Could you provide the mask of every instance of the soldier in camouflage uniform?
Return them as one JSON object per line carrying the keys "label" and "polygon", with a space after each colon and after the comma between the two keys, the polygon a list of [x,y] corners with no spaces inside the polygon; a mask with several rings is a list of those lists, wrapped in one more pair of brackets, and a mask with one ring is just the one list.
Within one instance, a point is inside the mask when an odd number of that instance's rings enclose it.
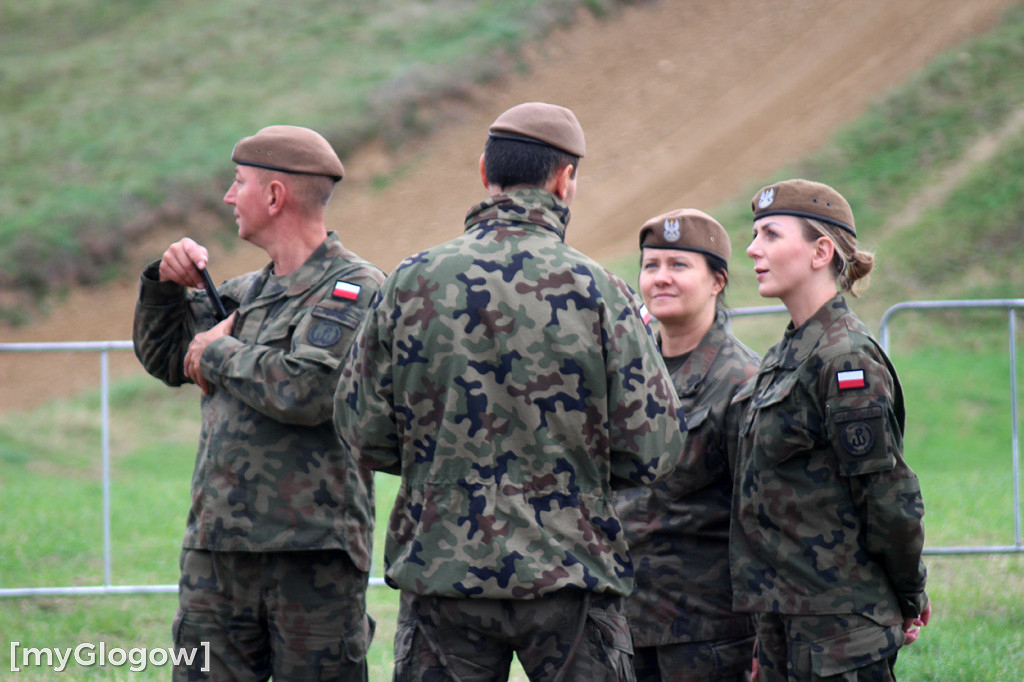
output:
{"label": "soldier in camouflage uniform", "polygon": [[853,215],[846,200],[829,186],[803,180],[791,180],[768,186],[753,197],[754,238],[746,253],[753,259],[761,296],[780,298],[793,318],[782,341],[768,351],[757,373],[735,399],[747,405],[741,431],[730,545],[735,608],[758,613],[758,656],[759,680],[892,680],[898,648],[915,639],[932,612],[925,590],[923,504],[918,480],[901,455],[905,405],[894,367],[866,328],[849,309],[842,294],[872,269],[873,256],[857,249]]}
{"label": "soldier in camouflage uniform", "polygon": [[671,477],[652,486],[616,492],[616,504],[634,560],[637,583],[627,605],[638,682],[699,682],[749,679],[754,647],[754,618],[749,614],[733,613],[728,544],[732,488],[730,462],[734,459],[738,425],[737,408],[729,405],[738,388],[756,371],[759,357],[727,331],[723,300],[731,248],[727,233],[713,217],[695,209],[679,209],[648,220],[640,229],[641,262],[640,289],[650,314],[659,321],[658,345],[673,379],[687,419],[688,432],[685,448]]}
{"label": "soldier in camouflage uniform", "polygon": [[362,328],[337,389],[335,420],[341,438],[367,466],[401,476],[401,486],[390,519],[385,551],[387,584],[401,590],[399,621],[395,639],[395,680],[505,680],[515,652],[531,680],[632,680],[632,650],[621,601],[632,589],[633,564],[611,498],[611,488],[653,483],[668,473],[686,430],[672,386],[634,294],[619,278],[564,243],[578,160],[584,153],[583,133],[572,111],[550,104],[526,103],[504,112],[492,125],[479,170],[490,197],[467,212],[464,235],[404,260],[389,277]]}
{"label": "soldier in camouflage uniform", "polygon": [[180,604],[174,627],[175,646],[187,649],[209,642],[210,672],[203,674],[201,655],[194,666],[175,668],[175,680],[320,680],[366,680],[366,653],[374,626],[365,609],[373,523],[372,472],[358,465],[336,439],[331,418],[339,365],[384,277],[382,272],[343,247],[335,233],[326,231],[323,211],[344,167],[327,141],[311,129],[273,125],[239,142],[234,149],[235,181],[223,199],[233,207],[240,236],[266,251],[273,261],[264,268],[227,281],[220,289],[228,316],[220,321],[214,303],[216,292],[200,289],[208,251],[188,238],[175,243],[143,271],[134,324],[135,352],[148,372],[172,386],[195,382],[202,390],[202,426],[192,483],[192,498],[181,559]]}

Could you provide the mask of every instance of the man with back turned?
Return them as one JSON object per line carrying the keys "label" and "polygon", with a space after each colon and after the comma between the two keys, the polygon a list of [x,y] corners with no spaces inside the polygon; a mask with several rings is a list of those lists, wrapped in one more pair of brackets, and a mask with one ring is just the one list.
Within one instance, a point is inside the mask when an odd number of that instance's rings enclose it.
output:
{"label": "man with back turned", "polygon": [[610,498],[612,488],[649,484],[665,476],[672,466],[666,455],[680,451],[685,432],[674,391],[634,293],[615,275],[564,243],[580,158],[585,154],[584,134],[573,112],[557,105],[531,102],[508,109],[492,124],[480,165],[481,180],[490,197],[468,211],[463,235],[404,260],[386,280],[351,351],[336,394],[335,423],[342,440],[367,467],[402,476],[401,486],[391,515],[385,553],[387,583],[401,591],[399,621],[395,639],[395,679],[506,680],[514,652],[532,680],[632,680],[631,644],[621,602],[632,588],[632,562]]}

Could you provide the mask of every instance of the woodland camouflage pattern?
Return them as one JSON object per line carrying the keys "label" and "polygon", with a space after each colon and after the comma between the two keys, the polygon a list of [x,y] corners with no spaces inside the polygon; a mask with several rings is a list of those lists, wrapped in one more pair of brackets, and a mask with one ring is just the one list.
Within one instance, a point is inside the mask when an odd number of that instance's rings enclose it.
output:
{"label": "woodland camouflage pattern", "polygon": [[854,614],[813,616],[789,615],[767,613],[759,616],[757,631],[757,656],[759,667],[758,682],[784,682],[825,679],[847,682],[893,682],[895,678],[893,669],[899,649],[906,639],[900,624],[880,626],[870,618]]}
{"label": "woodland camouflage pattern", "polygon": [[620,596],[602,597],[593,593],[565,592],[534,600],[457,599],[421,596],[402,591],[395,640],[394,682],[419,682],[429,680],[507,680],[513,653],[531,681],[633,682],[635,678],[631,658],[633,650]]}
{"label": "woodland camouflage pattern", "polygon": [[[921,556],[924,539],[922,498],[918,480],[901,455],[905,405],[894,368],[860,321],[851,312],[839,294],[798,329],[788,329],[783,340],[767,353],[755,377],[736,398],[749,403],[742,428],[730,549],[736,610],[788,614],[862,614],[880,625],[894,625],[919,614],[928,602],[925,590],[926,572]],[[842,371],[863,372],[863,381],[855,381],[852,388],[840,389],[836,376]]]}
{"label": "woodland camouflage pattern", "polygon": [[370,312],[338,386],[335,420],[340,436],[368,467],[403,476],[389,524],[385,553],[387,583],[418,595],[531,600],[566,588],[625,595],[632,589],[633,564],[611,501],[611,488],[653,483],[668,474],[684,439],[682,413],[650,331],[640,318],[638,297],[617,277],[564,243],[569,207],[547,191],[527,188],[492,197],[469,211],[463,236],[405,260],[384,283],[381,300]]}
{"label": "woodland camouflage pattern", "polygon": [[[213,341],[202,355],[201,366],[213,393],[202,398],[202,427],[192,484],[192,500],[183,547],[192,549],[257,552],[321,549],[345,549],[360,570],[369,571],[373,522],[372,473],[358,466],[338,441],[332,426],[333,392],[342,356],[348,351],[360,323],[384,276],[379,270],[343,247],[333,231],[300,269],[284,277],[271,277],[272,266],[230,280],[218,288],[229,309],[238,307],[233,335]],[[158,282],[158,262],[143,272],[133,331],[135,351],[146,370],[172,387],[191,381],[184,375],[183,360],[192,337],[216,324],[211,304],[204,290],[189,290],[172,282]],[[361,286],[356,301],[332,296],[338,280]]]}
{"label": "woodland camouflage pattern", "polygon": [[[355,568],[344,552],[337,550],[257,553],[243,552],[211,552],[183,548],[180,559],[179,607],[172,630],[175,649],[189,651],[208,645],[210,654],[208,674],[201,670],[206,662],[201,655],[190,665],[175,665],[173,682],[204,680],[211,682],[231,682],[262,679],[289,680],[323,679],[338,682],[367,680],[366,656],[376,623],[365,611],[368,574]],[[274,636],[268,650],[263,621],[252,614],[261,613],[264,620],[274,623]]]}
{"label": "woodland camouflage pattern", "polygon": [[[730,408],[731,399],[742,384],[757,371],[759,357],[728,332],[724,315],[719,314],[713,325],[680,368],[671,374],[689,427],[684,451],[679,454],[675,470],[668,478],[652,486],[616,492],[616,510],[623,522],[636,569],[636,587],[626,603],[634,645],[644,647],[691,641],[738,638],[754,635],[752,616],[733,613],[728,544],[732,491],[731,461],[735,456],[738,428],[737,407]],[[745,651],[747,664],[751,658],[749,650]]]}

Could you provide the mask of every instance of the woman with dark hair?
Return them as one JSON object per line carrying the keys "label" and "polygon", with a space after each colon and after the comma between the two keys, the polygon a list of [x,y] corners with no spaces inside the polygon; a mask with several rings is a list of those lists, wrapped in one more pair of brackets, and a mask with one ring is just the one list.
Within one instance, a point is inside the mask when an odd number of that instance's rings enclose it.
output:
{"label": "woman with dark hair", "polygon": [[746,252],[753,260],[760,296],[780,299],[792,318],[782,340],[767,352],[754,378],[736,399],[745,409],[740,436],[730,547],[734,605],[738,610],[758,613],[758,680],[892,680],[898,648],[914,640],[932,612],[925,590],[923,504],[918,479],[903,458],[904,403],[895,368],[863,323],[849,310],[844,295],[873,268],[873,255],[857,248],[853,214],[846,200],[828,185],[797,179],[766,186],[753,197],[753,239]]}
{"label": "woman with dark hair", "polygon": [[723,306],[731,247],[725,229],[709,215],[695,209],[680,209],[648,220],[640,229],[641,267],[639,286],[649,313],[658,320],[657,342],[687,417],[689,431],[672,476],[653,486],[616,492],[616,508],[622,520],[634,565],[636,585],[627,603],[638,682],[748,680],[751,667],[754,627],[751,615],[733,613],[728,560],[728,540],[732,482],[729,465],[737,440],[737,418],[729,404],[736,391],[756,370],[758,358],[728,331]]}

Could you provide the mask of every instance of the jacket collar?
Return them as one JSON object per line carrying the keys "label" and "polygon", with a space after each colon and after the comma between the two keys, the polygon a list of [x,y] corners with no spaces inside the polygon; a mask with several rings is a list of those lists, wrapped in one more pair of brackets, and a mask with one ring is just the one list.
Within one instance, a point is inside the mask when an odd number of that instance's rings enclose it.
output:
{"label": "jacket collar", "polygon": [[[679,396],[684,397],[695,394],[701,387],[721,349],[727,341],[726,319],[723,313],[719,312],[710,328],[695,348],[691,352],[686,361],[673,378],[674,383]],[[658,341],[660,347],[660,331]]]}
{"label": "jacket collar", "polygon": [[466,231],[476,228],[489,229],[511,223],[521,226],[528,225],[535,225],[554,232],[560,240],[564,241],[570,214],[568,205],[552,193],[540,188],[524,188],[510,191],[492,196],[470,209],[465,217],[465,227]]}
{"label": "jacket collar", "polygon": [[342,248],[338,235],[332,231],[299,268],[285,276],[277,278],[272,277],[273,263],[268,263],[254,280],[245,298],[250,304],[260,305],[272,302],[286,295],[290,297],[298,296],[307,291],[317,282],[329,253]]}
{"label": "jacket collar", "polygon": [[796,368],[804,362],[818,345],[821,338],[834,323],[851,312],[842,294],[837,294],[799,327],[794,328],[792,321],[787,327],[783,339],[769,350],[761,366],[765,369],[780,367],[786,369]]}

